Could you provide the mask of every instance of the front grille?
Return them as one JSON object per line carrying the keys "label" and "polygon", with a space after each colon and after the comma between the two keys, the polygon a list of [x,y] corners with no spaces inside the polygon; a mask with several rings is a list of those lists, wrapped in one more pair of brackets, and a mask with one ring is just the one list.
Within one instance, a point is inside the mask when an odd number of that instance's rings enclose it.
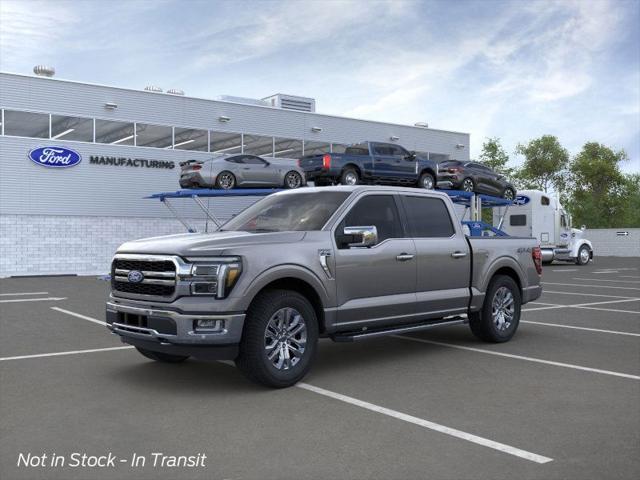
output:
{"label": "front grille", "polygon": [[[163,297],[171,296],[175,293],[176,273],[176,268],[174,262],[167,260],[139,260],[135,259],[115,258],[112,264],[111,273],[111,285],[113,290],[118,292]],[[132,271],[137,271],[142,273],[143,277],[141,281],[137,283],[129,280],[129,273]]]}

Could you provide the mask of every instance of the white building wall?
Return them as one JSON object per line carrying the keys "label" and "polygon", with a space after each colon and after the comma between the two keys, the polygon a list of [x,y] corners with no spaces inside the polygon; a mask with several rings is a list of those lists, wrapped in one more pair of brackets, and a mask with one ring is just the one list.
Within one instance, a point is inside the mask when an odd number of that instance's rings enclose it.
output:
{"label": "white building wall", "polygon": [[[640,268],[640,228],[620,228],[616,229],[587,229],[585,237],[592,242],[594,250],[594,257],[605,256],[636,257],[638,265],[634,265]],[[625,232],[629,235],[618,235]]]}

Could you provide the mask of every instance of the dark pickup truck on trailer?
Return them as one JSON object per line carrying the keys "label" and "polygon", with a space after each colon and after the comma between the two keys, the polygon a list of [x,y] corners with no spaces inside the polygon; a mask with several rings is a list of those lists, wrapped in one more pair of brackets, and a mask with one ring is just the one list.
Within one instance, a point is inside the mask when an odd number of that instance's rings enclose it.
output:
{"label": "dark pickup truck on trailer", "polygon": [[272,194],[258,201],[212,233],[172,235],[128,242],[120,247],[113,260],[111,272],[111,295],[106,307],[107,327],[124,342],[135,346],[142,355],[158,361],[180,362],[188,358],[234,359],[241,371],[253,380],[272,387],[287,387],[299,381],[311,367],[319,337],[328,337],[335,341],[352,341],[381,335],[410,332],[468,322],[473,333],[487,342],[505,342],[513,336],[518,326],[521,305],[540,297],[541,253],[536,239],[511,237],[466,237],[449,198],[444,193],[399,187],[355,186],[296,189]]}
{"label": "dark pickup truck on trailer", "polygon": [[313,181],[316,186],[332,185],[338,183],[344,185],[354,185],[365,183],[416,186],[427,189],[435,189],[438,173],[438,163],[416,155],[415,152],[409,152],[400,145],[375,142],[364,142],[348,146],[343,154],[329,153],[306,156],[299,160],[299,166],[304,169],[307,181]]}

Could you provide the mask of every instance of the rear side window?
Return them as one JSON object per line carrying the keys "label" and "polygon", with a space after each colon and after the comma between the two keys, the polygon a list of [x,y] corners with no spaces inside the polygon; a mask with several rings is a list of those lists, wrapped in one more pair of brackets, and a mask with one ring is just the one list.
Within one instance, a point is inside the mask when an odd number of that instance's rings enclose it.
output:
{"label": "rear side window", "polygon": [[240,164],[244,163],[244,157],[242,156],[237,156],[233,157],[231,157],[224,159],[228,162],[233,163],[240,163]]}
{"label": "rear side window", "polygon": [[510,218],[510,226],[526,226],[526,215],[511,215]]}
{"label": "rear side window", "polygon": [[541,199],[541,205],[545,206],[550,205],[550,199],[548,197],[544,196],[542,196]]}
{"label": "rear side window", "polygon": [[445,204],[441,199],[426,197],[403,196],[403,200],[408,220],[411,235],[415,238],[427,238],[450,237],[455,233],[449,212]]}
{"label": "rear side window", "polygon": [[[363,144],[356,144],[348,146],[345,150],[345,154],[358,155],[369,155],[369,148],[367,144],[365,143],[361,143]],[[337,152],[334,148],[334,153],[340,153],[338,152]]]}
{"label": "rear side window", "polygon": [[403,237],[402,229],[394,197],[390,195],[369,195],[357,201],[356,205],[352,208],[343,221],[337,232],[339,235],[345,227],[354,226],[375,226],[377,229],[379,243],[389,238],[398,238]]}

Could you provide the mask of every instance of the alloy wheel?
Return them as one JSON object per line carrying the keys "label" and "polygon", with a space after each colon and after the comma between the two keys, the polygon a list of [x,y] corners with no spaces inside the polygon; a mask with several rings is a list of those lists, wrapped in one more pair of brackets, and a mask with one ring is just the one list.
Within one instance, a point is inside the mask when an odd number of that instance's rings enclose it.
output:
{"label": "alloy wheel", "polygon": [[232,175],[228,173],[225,173],[221,174],[218,180],[219,185],[223,189],[230,189],[234,187],[235,181]]}
{"label": "alloy wheel", "polygon": [[503,332],[507,331],[512,324],[515,312],[515,304],[512,292],[506,287],[502,286],[496,290],[492,302],[492,319],[495,326],[498,331]]}
{"label": "alloy wheel", "polygon": [[297,172],[289,172],[286,177],[286,183],[288,188],[293,189],[298,188],[302,185],[302,180],[300,176]]}
{"label": "alloy wheel", "polygon": [[345,176],[344,178],[346,186],[347,185],[356,185],[358,181],[358,178],[356,174],[352,172],[348,172]]}
{"label": "alloy wheel", "polygon": [[472,192],[474,188],[474,185],[472,180],[468,178],[464,180],[462,185],[462,189],[467,192]]}
{"label": "alloy wheel", "polygon": [[268,359],[275,368],[279,370],[288,370],[297,364],[303,356],[306,349],[307,335],[307,328],[305,320],[297,310],[289,307],[285,307],[276,311],[270,319],[265,329],[264,342],[264,346]]}
{"label": "alloy wheel", "polygon": [[422,187],[430,190],[434,188],[434,182],[433,178],[429,175],[425,175],[423,178],[422,183]]}

